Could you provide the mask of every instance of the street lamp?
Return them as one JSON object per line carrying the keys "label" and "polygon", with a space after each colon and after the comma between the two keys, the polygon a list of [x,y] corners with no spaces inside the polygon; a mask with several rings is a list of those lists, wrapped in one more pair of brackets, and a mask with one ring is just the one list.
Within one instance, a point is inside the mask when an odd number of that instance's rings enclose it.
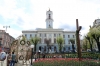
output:
{"label": "street lamp", "polygon": [[6,32],[7,32],[7,28],[10,28],[10,26],[3,26],[3,28],[6,28]]}
{"label": "street lamp", "polygon": [[32,66],[32,62],[33,56],[33,51],[34,45],[31,45],[30,48],[32,49],[31,58],[31,65],[29,66]]}
{"label": "street lamp", "polygon": [[40,57],[40,53],[41,51],[39,49],[39,59]]}

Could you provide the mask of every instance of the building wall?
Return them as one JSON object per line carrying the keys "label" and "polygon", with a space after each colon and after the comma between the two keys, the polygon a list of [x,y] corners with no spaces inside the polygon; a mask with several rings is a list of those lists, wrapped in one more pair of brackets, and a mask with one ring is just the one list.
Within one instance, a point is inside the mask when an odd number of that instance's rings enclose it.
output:
{"label": "building wall", "polygon": [[2,47],[9,48],[10,48],[11,44],[15,39],[3,30],[0,30],[0,36],[1,40],[0,41],[2,45]]}
{"label": "building wall", "polygon": [[[54,50],[54,47],[56,47],[57,48],[57,52],[59,52],[59,48],[57,42],[54,42],[54,39],[57,39],[57,37],[61,35],[61,36],[64,36],[63,38],[64,38],[65,41],[65,43],[64,43],[63,47],[68,48],[69,45],[71,51],[72,50],[72,46],[71,46],[72,44],[69,42],[69,39],[74,38],[76,39],[75,37],[75,31],[63,31],[63,29],[53,29],[53,21],[55,21],[53,20],[53,12],[50,9],[46,12],[46,28],[45,29],[42,29],[42,28],[38,28],[36,30],[32,31],[31,30],[22,31],[23,35],[26,36],[27,39],[30,39],[30,34],[33,34],[31,35],[32,37],[35,37],[35,35],[36,35],[41,38],[41,42],[37,45],[37,52],[39,50],[39,46],[42,46],[43,47],[48,45],[44,41],[45,38],[48,38],[48,39],[51,38],[51,45]],[[76,47],[76,41],[75,41],[75,47]],[[52,28],[49,25],[51,25],[52,26]],[[67,51],[68,49],[65,50]],[[63,51],[63,48],[62,51]],[[50,17],[50,16],[52,16]],[[40,35],[40,34],[42,34]],[[55,36],[54,35],[55,34]],[[74,37],[73,36],[74,35]],[[45,36],[46,35],[46,36]],[[64,35],[65,35],[65,36]]]}
{"label": "building wall", "polygon": [[[72,49],[72,45],[69,41],[69,39],[75,38],[76,39],[75,35],[75,31],[70,31],[72,32],[68,31],[70,32],[66,31],[68,32],[64,31],[34,31],[32,32],[28,31],[24,32],[26,31],[22,31],[23,35],[26,36],[27,39],[30,39],[30,34],[31,36],[31,37],[35,37],[35,35],[36,35],[41,38],[41,44],[40,42],[37,46],[37,51],[39,51],[39,46],[46,46],[45,42],[44,44],[44,39],[47,38],[51,38],[51,44],[57,47],[58,49],[57,50],[59,53],[59,50],[57,42],[55,44],[54,42],[54,38],[57,39],[57,37],[61,36],[59,35],[63,36],[64,40],[65,40],[64,47],[66,47],[67,48],[66,51],[68,51],[68,46],[69,46],[71,51]],[[76,47],[76,40],[75,42],[75,49]],[[56,36],[54,36],[55,33]],[[45,36],[46,33],[46,38]],[[52,28],[52,30],[53,30],[53,29]],[[65,36],[64,37],[64,35],[65,35]],[[63,49],[62,48],[62,50],[63,50]]]}

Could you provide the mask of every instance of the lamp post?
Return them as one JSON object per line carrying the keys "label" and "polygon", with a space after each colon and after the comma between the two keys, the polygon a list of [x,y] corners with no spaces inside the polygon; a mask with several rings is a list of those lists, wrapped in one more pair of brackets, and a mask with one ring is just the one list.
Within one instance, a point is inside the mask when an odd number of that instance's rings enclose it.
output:
{"label": "lamp post", "polygon": [[31,57],[31,65],[29,66],[32,66],[32,62],[33,56],[33,51],[34,45],[32,45],[30,46],[32,50]]}
{"label": "lamp post", "polygon": [[[5,27],[5,31],[7,34],[7,28],[10,28],[10,26],[3,26],[4,29]],[[7,45],[5,44],[5,47],[3,43],[3,49],[4,51],[6,47],[7,49]],[[7,42],[8,44],[8,40],[4,43],[6,43]],[[4,37],[3,36],[3,38],[4,38]],[[9,46],[9,48],[10,48],[10,47]]]}
{"label": "lamp post", "polygon": [[39,60],[40,58],[40,53],[41,51],[39,49]]}
{"label": "lamp post", "polygon": [[7,28],[10,28],[10,26],[3,26],[3,28],[6,28],[6,32],[7,32]]}

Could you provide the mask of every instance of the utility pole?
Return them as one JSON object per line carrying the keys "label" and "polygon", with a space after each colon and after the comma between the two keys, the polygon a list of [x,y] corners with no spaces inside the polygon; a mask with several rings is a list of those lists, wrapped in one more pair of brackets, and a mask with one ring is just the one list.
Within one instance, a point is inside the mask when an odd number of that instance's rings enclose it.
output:
{"label": "utility pole", "polygon": [[79,33],[82,27],[83,26],[79,26],[78,23],[78,19],[76,19],[76,29],[77,27],[76,32],[76,36],[77,48],[78,56],[80,62],[81,60],[81,53],[80,42]]}

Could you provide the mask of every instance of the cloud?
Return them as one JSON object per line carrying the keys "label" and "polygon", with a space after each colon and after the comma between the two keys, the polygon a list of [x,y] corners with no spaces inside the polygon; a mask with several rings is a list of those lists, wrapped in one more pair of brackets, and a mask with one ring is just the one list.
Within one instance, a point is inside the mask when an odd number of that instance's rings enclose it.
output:
{"label": "cloud", "polygon": [[19,25],[23,25],[23,21],[24,22],[22,18],[20,17],[18,18],[16,23]]}
{"label": "cloud", "polygon": [[[68,31],[76,31],[76,25],[71,25],[64,23],[66,24],[61,24],[59,27],[64,29]],[[81,30],[85,30],[85,26],[84,28],[83,26]]]}
{"label": "cloud", "polygon": [[2,19],[0,19],[0,20],[4,21],[1,23],[0,21],[1,26],[5,25],[9,25],[12,26],[9,30],[8,28],[8,32],[14,36],[15,38],[15,34],[17,36],[22,33],[20,32],[23,30],[25,30],[39,28],[45,28],[46,26],[46,21],[45,23],[46,15],[46,11],[47,11],[49,7],[50,8],[52,12],[53,10],[53,15],[54,23],[53,21],[54,28],[63,28],[67,30],[75,30],[76,28],[76,19],[80,20],[79,21],[79,25],[83,27],[81,32],[83,36],[86,32],[87,34],[88,28],[89,30],[89,25],[92,25],[94,20],[98,18],[100,15],[100,7],[99,0],[90,0],[92,1],[88,0],[89,1],[85,0],[27,0],[29,1],[25,0],[0,0],[0,17],[2,17]]}

